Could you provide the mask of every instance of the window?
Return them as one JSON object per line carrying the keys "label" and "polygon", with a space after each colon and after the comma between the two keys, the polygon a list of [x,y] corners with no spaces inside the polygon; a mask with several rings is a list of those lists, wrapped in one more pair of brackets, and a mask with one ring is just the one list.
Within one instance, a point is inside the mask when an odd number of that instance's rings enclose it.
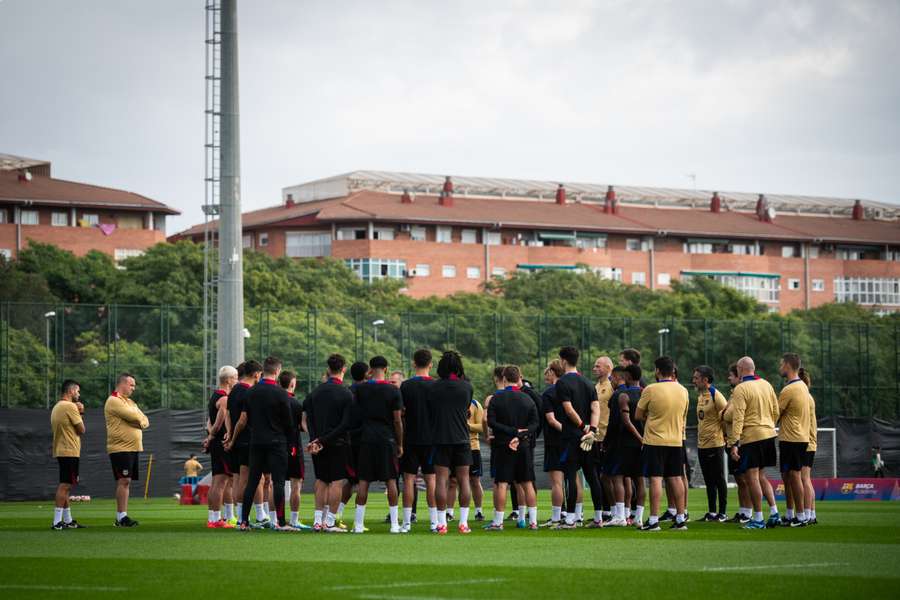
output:
{"label": "window", "polygon": [[695,242],[689,242],[685,244],[685,252],[691,254],[713,254],[713,244],[709,242]]}
{"label": "window", "polygon": [[[329,256],[331,253],[331,236],[330,232],[298,232],[287,232],[285,235],[285,252],[288,257],[314,257]],[[263,246],[263,236],[268,234],[260,234],[260,246]]]}
{"label": "window", "polygon": [[243,234],[242,239],[242,248],[248,249],[253,247],[253,239],[252,234]]}
{"label": "window", "polygon": [[823,279],[813,279],[811,283],[812,283],[811,287],[813,292],[823,292],[825,289],[825,284]]}
{"label": "window", "polygon": [[671,277],[669,273],[658,273],[657,278],[657,284],[661,286],[669,286],[671,283]]}
{"label": "window", "polygon": [[452,265],[444,265],[442,268],[442,277],[447,278],[456,278],[456,267]]}
{"label": "window", "polygon": [[39,225],[39,214],[37,210],[21,210],[19,214],[20,218],[19,220],[20,224],[27,225]]}
{"label": "window", "polygon": [[369,259],[349,259],[344,262],[364,281],[370,282],[376,279],[386,278],[401,279],[407,276],[405,261],[394,259],[384,259],[373,258]]}
{"label": "window", "polygon": [[414,272],[414,277],[426,277],[430,276],[430,264],[416,264]]}
{"label": "window", "polygon": [[900,305],[900,278],[874,278],[852,277],[834,278],[835,300],[839,302],[855,302],[862,305]]}
{"label": "window", "polygon": [[461,242],[465,244],[473,244],[477,243],[477,230],[473,229],[463,229],[461,232]]}
{"label": "window", "polygon": [[819,257],[820,247],[816,245],[812,245],[808,247],[808,254],[809,258],[813,259],[817,259]]}
{"label": "window", "polygon": [[53,212],[51,219],[51,225],[59,227],[60,226],[68,226],[68,214],[65,212]]}
{"label": "window", "polygon": [[116,220],[117,227],[121,229],[143,229],[143,219],[142,215],[126,214],[117,215]]}
{"label": "window", "polygon": [[626,239],[626,250],[631,251],[641,251],[641,240],[634,238]]}
{"label": "window", "polygon": [[363,228],[340,228],[337,232],[337,240],[362,240],[367,239],[367,230]]}
{"label": "window", "polygon": [[423,226],[419,226],[417,225],[410,228],[410,234],[411,240],[416,241],[426,241],[426,228]]}
{"label": "window", "polygon": [[144,251],[139,249],[124,249],[116,248],[114,251],[114,258],[117,263],[128,258],[140,256],[144,254]]}
{"label": "window", "polygon": [[492,277],[505,277],[506,275],[506,269],[501,267],[493,267],[491,273],[492,273]]}
{"label": "window", "polygon": [[723,285],[734,289],[763,303],[778,303],[780,296],[780,276],[771,274],[725,273],[698,273],[682,272],[683,280],[688,281],[693,277],[704,276],[715,280]]}
{"label": "window", "polygon": [[791,290],[799,290],[800,288],[800,280],[795,278],[792,278],[788,279],[788,289]]}
{"label": "window", "polygon": [[7,223],[7,210],[4,208],[0,208],[0,224],[4,224]]}
{"label": "window", "polygon": [[502,245],[502,237],[500,231],[486,231],[484,234],[484,245]]}
{"label": "window", "polygon": [[602,249],[607,247],[607,236],[604,234],[576,234],[575,246],[578,248],[587,249]]}
{"label": "window", "polygon": [[377,228],[373,230],[373,239],[380,240],[394,240],[394,230],[391,228]]}
{"label": "window", "polygon": [[448,243],[452,242],[452,227],[446,226],[438,226],[436,229],[436,241],[440,243]]}
{"label": "window", "polygon": [[793,245],[783,245],[782,248],[782,258],[791,258],[798,257],[799,253],[797,247]]}
{"label": "window", "polygon": [[730,253],[738,255],[759,255],[758,246],[754,243],[736,243],[738,242],[729,244]]}
{"label": "window", "polygon": [[644,272],[632,272],[631,277],[631,283],[635,285],[646,285],[646,276]]}
{"label": "window", "polygon": [[622,281],[622,268],[600,267],[593,270],[596,274],[602,278],[611,280],[616,281]]}
{"label": "window", "polygon": [[481,279],[481,269],[478,267],[467,267],[466,274],[468,279]]}
{"label": "window", "polygon": [[[262,232],[258,234],[259,247],[268,247],[269,237],[267,232]],[[329,236],[329,246],[330,244],[330,234]]]}
{"label": "window", "polygon": [[82,215],[82,220],[85,224],[85,226],[92,227],[99,225],[99,215],[94,213],[86,213]]}

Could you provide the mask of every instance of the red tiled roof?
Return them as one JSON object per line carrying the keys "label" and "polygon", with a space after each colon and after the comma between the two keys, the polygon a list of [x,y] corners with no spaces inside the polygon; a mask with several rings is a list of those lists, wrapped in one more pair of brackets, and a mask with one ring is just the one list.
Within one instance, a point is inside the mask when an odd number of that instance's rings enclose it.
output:
{"label": "red tiled roof", "polygon": [[170,214],[181,214],[178,210],[144,196],[127,191],[35,175],[30,181],[20,181],[18,171],[0,171],[0,202],[32,201],[36,203],[103,208],[120,208],[132,210],[152,211]]}
{"label": "red tiled roof", "polygon": [[[410,205],[402,203],[400,194],[362,190],[343,197],[296,204],[290,207],[282,205],[245,213],[243,227],[248,230],[263,225],[300,226],[320,223],[369,221],[467,225],[495,227],[616,232],[653,235],[662,232],[672,235],[712,238],[737,238],[889,244],[900,244],[900,222],[867,220],[855,221],[847,217],[777,215],[772,222],[761,221],[753,213],[730,211],[716,213],[703,209],[620,206],[617,214],[606,214],[600,204],[571,202],[561,206],[552,201],[453,196],[453,206],[441,206],[437,196],[418,195]],[[197,225],[172,237],[189,237],[203,232],[203,225]]]}

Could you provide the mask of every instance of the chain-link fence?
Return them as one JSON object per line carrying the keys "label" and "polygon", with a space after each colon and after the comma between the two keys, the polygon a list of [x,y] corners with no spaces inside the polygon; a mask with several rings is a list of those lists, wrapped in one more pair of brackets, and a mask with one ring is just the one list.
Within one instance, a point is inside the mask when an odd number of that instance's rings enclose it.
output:
{"label": "chain-link fence", "polygon": [[[286,368],[298,373],[298,390],[310,390],[322,377],[326,357],[334,351],[362,361],[377,353],[387,357],[392,368],[409,373],[412,353],[418,348],[455,349],[464,355],[467,374],[482,397],[492,390],[490,375],[495,364],[520,364],[529,379],[542,388],[541,371],[562,344],[582,348],[582,369],[588,373],[595,357],[605,353],[614,359],[623,347],[635,347],[642,352],[646,369],[660,353],[672,355],[680,367],[679,380],[689,387],[692,367],[708,363],[723,383],[727,366],[742,355],[754,356],[760,373],[779,388],[778,363],[782,352],[797,351],[812,374],[818,415],[900,417],[900,333],[895,326],[841,322],[814,322],[783,318],[755,321],[730,321],[556,316],[544,314],[396,314],[256,308],[246,310],[246,356],[260,358],[273,354],[282,358]],[[147,408],[190,408],[204,405],[208,387],[203,380],[202,310],[198,307],[4,303],[0,305],[0,406],[43,407],[53,403],[62,380],[72,377],[82,383],[82,396],[88,405],[100,406],[113,385],[116,374],[125,370],[137,377],[136,399]]]}

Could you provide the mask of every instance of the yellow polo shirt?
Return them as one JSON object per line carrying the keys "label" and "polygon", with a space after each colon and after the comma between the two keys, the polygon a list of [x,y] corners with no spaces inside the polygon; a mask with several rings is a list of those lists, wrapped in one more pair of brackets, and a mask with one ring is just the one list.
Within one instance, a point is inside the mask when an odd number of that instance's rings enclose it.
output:
{"label": "yellow polo shirt", "polygon": [[779,440],[786,442],[809,443],[810,396],[808,388],[803,381],[798,379],[785,385],[780,392],[778,398],[780,417],[780,423]]}
{"label": "yellow polo shirt", "polygon": [[50,421],[53,436],[52,449],[52,457],[80,457],[81,443],[81,437],[76,430],[77,426],[83,424],[83,420],[75,403],[67,400],[59,400],[51,411]]}
{"label": "yellow polo shirt", "polygon": [[770,383],[764,379],[742,381],[736,386],[731,396],[732,414],[733,421],[728,443],[733,446],[737,441],[745,444],[775,437],[775,423],[779,417],[778,399]]}
{"label": "yellow polo shirt", "polygon": [[674,381],[663,381],[648,385],[642,392],[638,405],[645,415],[645,423],[643,441],[645,445],[682,447],[689,402],[688,390],[679,383]]}
{"label": "yellow polo shirt", "polygon": [[725,439],[723,429],[723,423],[719,414],[726,408],[727,402],[724,396],[717,389],[714,400],[709,390],[699,394],[696,409],[698,421],[698,448],[719,448],[725,445]]}
{"label": "yellow polo shirt", "polygon": [[106,400],[104,410],[107,432],[107,453],[143,451],[142,440],[142,431],[149,427],[149,421],[134,401],[129,398],[120,395],[114,391]]}

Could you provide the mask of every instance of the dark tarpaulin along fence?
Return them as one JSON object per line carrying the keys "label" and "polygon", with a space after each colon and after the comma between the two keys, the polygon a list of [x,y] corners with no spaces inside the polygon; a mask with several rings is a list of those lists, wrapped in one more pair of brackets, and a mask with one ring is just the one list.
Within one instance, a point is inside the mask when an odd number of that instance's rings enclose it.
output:
{"label": "dark tarpaulin along fence", "polygon": [[[57,461],[51,457],[51,437],[48,411],[39,409],[0,409],[0,501],[46,499],[53,497],[58,481]],[[206,413],[203,409],[187,410],[160,409],[148,412],[151,426],[144,434],[144,450],[140,463],[140,480],[132,484],[132,499],[143,498],[149,457],[154,455],[149,490],[150,497],[164,497],[178,491],[177,481],[183,474],[183,464],[191,453],[196,453],[205,468],[205,473],[209,471],[209,457],[200,452]],[[820,427],[835,427],[837,432],[838,456],[838,475],[842,477],[870,477],[872,473],[870,449],[874,445],[880,445],[888,476],[900,476],[900,422],[889,422],[877,419],[836,417],[820,419]],[[101,498],[113,498],[115,486],[106,450],[106,429],[102,410],[94,409],[85,412],[86,432],[82,441],[81,480],[73,493]],[[688,431],[689,455],[693,465],[692,484],[702,484],[696,450],[696,430],[691,427]],[[543,441],[539,439],[534,458],[539,489],[549,489],[549,482],[541,467],[543,463]],[[490,485],[490,448],[482,442],[484,474],[482,480],[485,487]],[[307,477],[303,489],[310,492],[313,481],[310,457],[305,455]],[[420,496],[420,506],[424,506],[424,496]]]}
{"label": "dark tarpaulin along fence", "polygon": [[[350,359],[366,360],[377,353],[387,357],[392,367],[409,374],[412,354],[419,347],[460,350],[479,399],[491,392],[491,370],[498,364],[519,364],[538,389],[543,387],[541,372],[560,346],[570,344],[583,349],[581,368],[588,373],[595,357],[605,353],[614,358],[624,346],[641,350],[647,370],[660,353],[671,355],[680,367],[679,380],[690,388],[691,368],[700,364],[712,365],[722,389],[727,366],[744,354],[754,356],[760,374],[780,388],[778,365],[782,352],[798,351],[811,373],[819,416],[876,417],[891,420],[900,418],[900,332],[893,324],[817,322],[774,316],[765,320],[733,321],[624,318],[538,314],[440,314],[252,308],[245,311],[247,356],[260,359],[271,353],[282,358],[286,368],[297,373],[299,392],[308,391],[321,380],[326,356],[338,351]],[[55,400],[59,386],[66,377],[80,381],[85,405],[99,408],[113,386],[117,372],[128,371],[135,375],[138,385],[134,398],[146,409],[183,409],[204,407],[213,382],[204,381],[202,310],[194,307],[15,303],[0,303],[0,407],[49,407]]]}

